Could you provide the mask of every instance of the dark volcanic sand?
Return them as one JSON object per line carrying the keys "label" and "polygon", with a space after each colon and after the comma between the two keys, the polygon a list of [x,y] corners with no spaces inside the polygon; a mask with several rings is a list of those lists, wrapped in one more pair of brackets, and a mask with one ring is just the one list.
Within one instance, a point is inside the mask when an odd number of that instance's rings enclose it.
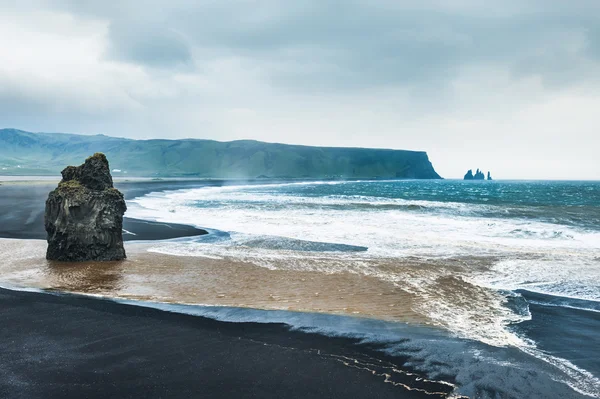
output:
{"label": "dark volcanic sand", "polygon": [[394,373],[394,380],[438,394],[430,395],[386,382],[383,373],[390,373],[392,362],[402,364],[402,359],[387,357],[366,347],[358,345],[352,340],[291,331],[282,324],[231,323],[84,297],[23,292],[0,289],[0,398],[104,398],[108,397],[179,398],[427,398],[444,397],[452,388],[448,385],[427,381],[417,381],[418,376]]}
{"label": "dark volcanic sand", "polygon": [[[0,184],[0,237],[7,238],[34,239],[46,239],[46,233],[44,229],[44,216],[45,202],[49,192],[56,188],[56,183],[38,182],[29,184]],[[122,238],[126,241],[135,240],[157,240],[206,234],[206,231],[190,226],[168,223],[150,222],[124,217],[123,229],[134,234],[125,233]],[[115,182],[115,187],[122,191],[127,200],[155,191],[192,187],[199,187],[207,184],[202,182],[178,182],[144,181],[142,182]]]}

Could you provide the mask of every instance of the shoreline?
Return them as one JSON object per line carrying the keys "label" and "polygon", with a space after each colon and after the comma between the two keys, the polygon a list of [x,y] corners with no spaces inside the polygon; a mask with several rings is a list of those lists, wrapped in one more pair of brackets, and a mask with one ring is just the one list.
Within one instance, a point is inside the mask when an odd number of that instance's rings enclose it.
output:
{"label": "shoreline", "polygon": [[281,323],[235,323],[119,303],[113,301],[72,295],[57,295],[0,289],[0,297],[2,325],[12,327],[0,329],[3,342],[12,342],[11,346],[0,346],[3,373],[0,373],[0,396],[9,397],[162,397],[191,397],[199,395],[217,398],[243,397],[288,398],[322,397],[335,398],[359,397],[398,398],[446,398],[455,388],[449,383],[426,380],[425,376],[405,366],[406,358],[386,356],[377,345],[360,344],[358,339],[325,336],[315,333],[296,331]]}

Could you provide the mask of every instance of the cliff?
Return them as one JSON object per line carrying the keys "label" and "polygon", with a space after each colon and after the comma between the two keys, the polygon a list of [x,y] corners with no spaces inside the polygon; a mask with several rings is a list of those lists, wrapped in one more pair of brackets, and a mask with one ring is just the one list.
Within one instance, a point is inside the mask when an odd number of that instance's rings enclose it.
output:
{"label": "cliff", "polygon": [[67,261],[105,261],[120,260],[126,258],[122,236],[123,215],[127,209],[123,195],[114,188],[108,162],[104,154],[97,153],[87,159],[83,165],[77,167],[69,166],[62,171],[62,179],[57,188],[48,195],[45,211],[45,223],[48,245],[46,258],[50,260]]}
{"label": "cliff", "polygon": [[114,176],[138,176],[228,178],[317,178],[401,178],[440,179],[425,152],[384,149],[327,147],[316,147],[270,143],[248,140],[221,142],[209,140],[135,140],[98,135],[90,136],[53,133],[31,133],[13,129],[2,129],[0,133],[0,174],[19,175],[45,175],[58,173],[65,165],[73,164],[84,158],[92,151],[100,151],[110,158]]}

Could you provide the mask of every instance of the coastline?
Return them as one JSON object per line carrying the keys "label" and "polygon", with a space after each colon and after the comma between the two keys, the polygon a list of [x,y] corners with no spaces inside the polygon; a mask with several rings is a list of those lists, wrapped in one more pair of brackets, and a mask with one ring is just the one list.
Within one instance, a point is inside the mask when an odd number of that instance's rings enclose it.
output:
{"label": "coastline", "polygon": [[[138,230],[147,235],[149,229],[156,229],[155,240],[144,242],[135,236],[125,245],[130,258],[122,262],[71,264],[48,262],[44,259],[45,242],[41,240],[0,239],[0,247],[2,284],[46,290],[38,300],[55,296],[72,298],[75,303],[61,303],[52,312],[61,316],[70,309],[80,307],[79,300],[127,303],[135,308],[150,306],[167,312],[186,313],[221,321],[225,311],[244,316],[235,322],[241,326],[254,324],[258,313],[271,325],[286,325],[279,338],[286,341],[292,325],[305,332],[319,332],[322,339],[345,337],[344,323],[368,325],[380,322],[393,329],[400,325],[415,327],[414,335],[395,334],[393,341],[408,343],[407,347],[391,356],[399,363],[410,358],[408,365],[397,364],[397,370],[411,372],[416,365],[421,376],[448,382],[456,381],[460,393],[475,397],[493,396],[493,392],[510,397],[517,392],[527,392],[528,397],[552,397],[560,391],[562,397],[582,397],[566,385],[580,392],[598,392],[592,385],[572,385],[586,370],[568,374],[572,365],[566,364],[569,380],[564,384],[552,377],[562,365],[553,365],[547,361],[539,362],[538,353],[524,353],[516,348],[500,348],[454,338],[443,328],[427,326],[432,322],[414,311],[414,296],[388,281],[347,268],[348,257],[331,273],[318,268],[304,273],[309,257],[301,257],[302,269],[287,260],[273,268],[259,257],[245,258],[227,255],[228,249],[216,256],[210,252],[185,257],[185,245],[209,242],[223,232],[216,231],[215,236],[179,235],[176,226],[198,230],[187,226],[138,220]],[[0,218],[8,216],[8,223],[0,224],[4,228],[18,230],[20,223],[35,225],[35,210],[39,211],[46,194],[55,186],[53,185],[6,184],[3,188],[21,186],[23,190],[0,191]],[[183,181],[176,184],[169,181],[116,183],[129,200],[148,193],[225,184],[221,181]],[[482,300],[496,300],[488,296],[491,290],[482,290],[459,278],[440,278],[435,292],[458,297],[462,304],[483,304]],[[460,266],[449,261],[412,264],[409,259],[401,264],[379,263],[380,270],[387,272],[401,267],[404,272],[413,273],[425,268],[431,277],[441,268],[459,272]],[[521,324],[526,328],[546,333],[551,326],[536,325],[544,313],[533,308],[533,323]],[[325,332],[314,328],[309,321],[313,319],[329,319],[330,329]],[[380,350],[390,342],[380,337],[368,343],[376,343]],[[352,348],[359,353],[370,346],[358,345],[355,337]],[[586,366],[598,367],[597,361],[588,356]],[[52,347],[54,338],[43,336],[42,340]],[[22,312],[36,313],[36,304]],[[435,330],[441,334],[433,339],[427,334]],[[31,334],[40,335],[32,321]],[[23,233],[30,237],[34,230],[28,227]],[[168,248],[174,245],[178,249],[170,255]],[[597,336],[591,334],[588,341],[592,345]],[[535,370],[536,377],[528,376],[527,370]],[[585,356],[585,345],[576,349]],[[365,263],[360,267],[376,271]],[[473,258],[465,260],[471,263],[479,260]],[[278,367],[281,363],[275,362],[270,367]],[[174,221],[186,221],[181,216]],[[591,322],[586,316],[581,322]],[[65,319],[74,325],[78,321]],[[286,317],[276,318],[287,311]],[[174,230],[173,236],[164,235]],[[136,339],[145,339],[141,333]],[[98,316],[98,320],[111,321]],[[107,355],[98,353],[100,359]],[[550,362],[562,359],[550,358]]]}

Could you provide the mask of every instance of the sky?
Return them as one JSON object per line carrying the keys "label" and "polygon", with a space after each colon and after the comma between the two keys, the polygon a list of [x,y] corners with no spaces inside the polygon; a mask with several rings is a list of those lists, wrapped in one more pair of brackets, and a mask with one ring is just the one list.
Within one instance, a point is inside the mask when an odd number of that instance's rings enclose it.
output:
{"label": "sky", "polygon": [[505,0],[498,2],[467,0],[260,0],[131,0],[109,1],[67,0],[0,0],[0,126],[32,131],[98,134],[134,138],[200,138],[220,140],[250,139],[294,144],[391,148],[427,151],[436,171],[446,178],[462,177],[467,169],[481,168],[497,178],[568,179],[600,179],[600,0]]}

